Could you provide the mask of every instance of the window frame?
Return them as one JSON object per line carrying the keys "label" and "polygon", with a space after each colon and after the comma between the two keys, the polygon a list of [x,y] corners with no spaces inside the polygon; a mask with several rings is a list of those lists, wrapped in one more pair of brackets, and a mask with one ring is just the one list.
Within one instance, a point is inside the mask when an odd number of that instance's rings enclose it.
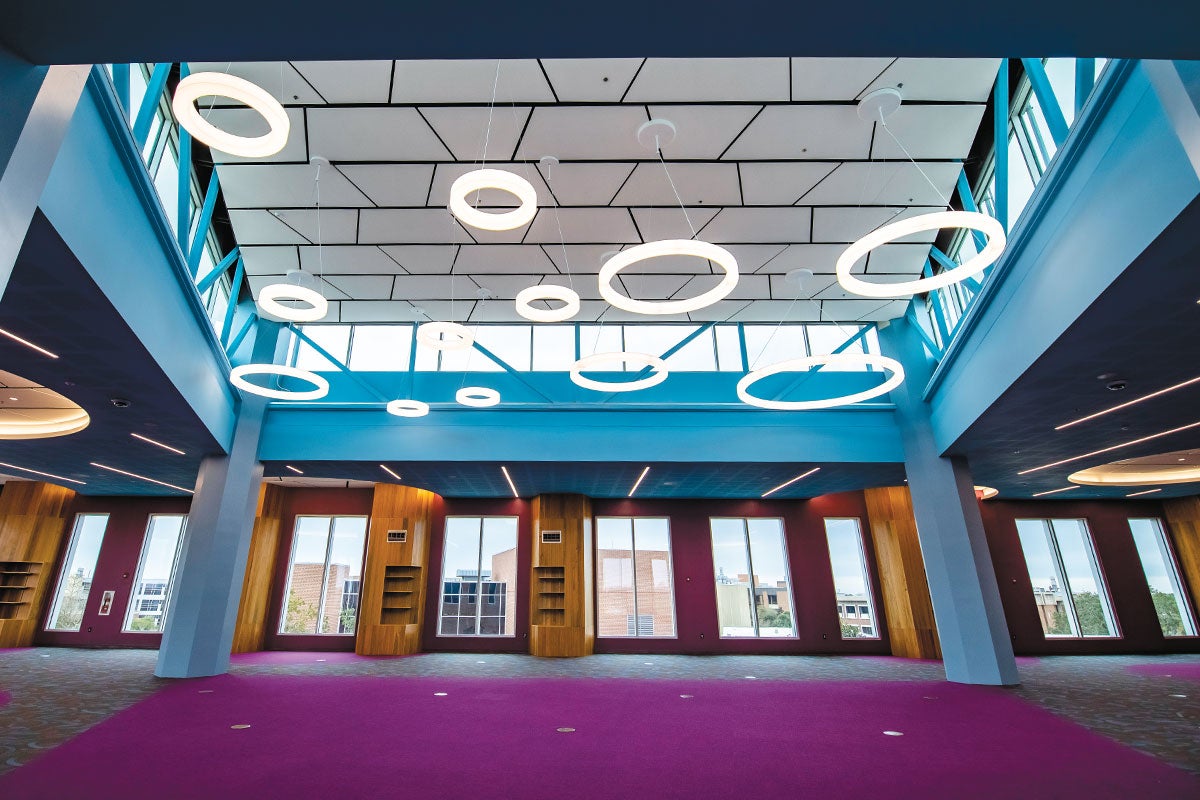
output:
{"label": "window frame", "polygon": [[[879,607],[875,596],[874,585],[875,575],[872,569],[871,559],[868,553],[863,521],[860,517],[848,516],[823,517],[822,522],[828,550],[830,531],[828,523],[832,521],[847,521],[853,523],[857,541],[858,560],[864,584],[865,606],[856,600],[852,602],[845,598],[838,599],[836,576],[834,575],[832,551],[829,550],[830,573],[834,583],[835,604],[838,610],[839,624],[839,636],[844,641],[855,639],[868,639],[877,640],[881,638],[875,621],[879,615]],[[859,624],[860,636],[848,637],[842,635],[840,621],[842,617],[865,620],[873,631],[869,634],[861,632],[865,625]]]}
{"label": "window frame", "polygon": [[[359,613],[361,609],[361,583],[366,554],[366,547],[369,531],[370,519],[369,515],[353,514],[298,514],[293,517],[293,530],[291,546],[288,554],[287,571],[278,619],[274,632],[276,636],[329,636],[356,637],[359,629]],[[355,631],[350,633],[334,632],[324,632],[320,630],[323,618],[323,609],[328,601],[329,579],[329,572],[332,556],[334,529],[334,521],[341,518],[364,520],[363,548],[359,563],[360,601],[355,614]],[[294,574],[296,547],[301,518],[327,519],[325,557],[323,567],[321,589],[317,611],[316,628],[314,632],[292,632],[286,631],[288,599],[291,589]],[[344,592],[338,591],[339,598],[344,596]]]}
{"label": "window frame", "polygon": [[[1153,604],[1153,588],[1146,573],[1146,566],[1133,534],[1132,522],[1136,520],[1154,522],[1158,539],[1158,544],[1166,565],[1171,571],[1168,577],[1177,596],[1182,599],[1182,612],[1185,632],[1189,626],[1193,632],[1176,635],[1163,634],[1163,639],[1194,639],[1200,636],[1200,627],[1197,623],[1196,610],[1181,570],[1174,545],[1165,521],[1161,517],[1143,516],[1127,518],[1142,574]],[[1155,616],[1161,626],[1156,607]]]}
{"label": "window frame", "polygon": [[[709,518],[709,536],[710,552],[713,556],[714,577],[716,573],[715,543],[713,539],[712,520],[736,520],[742,523],[743,540],[746,548],[746,561],[749,572],[748,579],[750,586],[751,612],[754,634],[750,636],[725,636],[720,632],[721,628],[719,605],[714,610],[718,611],[717,618],[718,638],[724,640],[795,640],[799,638],[796,614],[795,595],[792,589],[790,570],[790,557],[788,546],[785,519],[777,516],[751,517],[734,517],[717,516]],[[749,520],[776,520],[779,524],[779,531],[783,557],[782,562],[789,600],[789,615],[791,622],[791,636],[761,636],[757,611],[758,587],[755,577],[749,534]]]}
{"label": "window frame", "polygon": [[[519,557],[520,543],[520,515],[486,515],[456,514],[443,517],[442,536],[442,555],[438,578],[439,596],[434,638],[459,639],[516,639],[517,602],[520,595],[519,566],[514,575],[513,600],[513,612],[514,623],[512,632],[498,633],[479,633],[483,616],[499,616],[501,615],[482,615],[484,597],[482,570],[483,546],[483,522],[488,519],[510,519],[516,521],[516,534],[514,545]],[[446,544],[447,522],[451,519],[479,519],[479,547],[474,580],[470,582],[456,575],[452,581],[447,581],[445,573],[447,549]],[[446,592],[445,585],[450,582],[458,584],[457,596],[460,600],[454,605],[461,605],[464,598],[475,597],[475,633],[442,634]],[[468,583],[475,587],[470,594],[465,590]],[[463,615],[455,614],[454,619],[461,619]],[[501,618],[506,619],[507,613]]]}
{"label": "window frame", "polygon": [[[174,581],[178,568],[179,558],[187,532],[188,514],[177,514],[157,513],[148,515],[146,526],[130,593],[127,603],[121,630],[121,633],[162,635],[165,628],[166,618],[169,611]],[[167,579],[161,596],[139,595],[137,590],[142,581],[142,577],[147,551],[151,542],[154,520],[159,517],[178,517],[182,519],[173,557],[170,573]],[[161,601],[160,626],[158,630],[136,630],[129,628],[132,616],[144,609],[138,609],[135,601],[139,596]]]}
{"label": "window frame", "polygon": [[[679,639],[678,606],[675,588],[675,574],[673,540],[671,529],[671,517],[661,515],[633,516],[615,515],[596,515],[594,521],[596,534],[594,543],[595,563],[599,563],[600,543],[598,533],[600,519],[630,519],[631,549],[632,561],[630,571],[633,602],[634,633],[623,635],[603,635],[599,633],[600,611],[599,595],[601,591],[599,570],[595,570],[593,580],[595,596],[594,609],[596,638],[617,639]],[[669,635],[650,634],[645,636],[638,632],[641,628],[637,596],[638,592],[637,573],[637,519],[665,520],[666,524],[668,575],[668,590],[670,598],[672,627]]]}
{"label": "window frame", "polygon": [[54,592],[43,628],[46,632],[77,633],[82,629],[82,620],[86,615],[93,587],[89,587],[84,599],[80,625],[74,628],[56,628],[52,626],[61,606],[63,584],[77,548],[82,530],[82,520],[88,517],[101,517],[105,519],[104,529],[101,533],[100,544],[98,549],[96,562],[93,566],[93,584],[95,575],[95,568],[99,561],[99,555],[103,548],[111,513],[81,512],[75,515],[68,547],[58,571],[58,577],[54,586]]}
{"label": "window frame", "polygon": [[[1112,594],[1095,543],[1095,538],[1087,519],[1082,517],[1022,518],[1014,519],[1014,525],[1018,531],[1018,544],[1021,548],[1027,575],[1032,583],[1033,576],[1029,571],[1029,560],[1020,541],[1020,522],[1041,523],[1053,565],[1064,584],[1063,589],[1064,606],[1072,632],[1067,634],[1048,634],[1039,621],[1044,640],[1117,640],[1125,638],[1112,599]],[[1088,550],[1089,564],[1097,585],[1097,592],[1101,601],[1101,609],[1111,630],[1107,635],[1084,634],[1080,625],[1070,578],[1065,565],[1058,540],[1057,522],[1077,522],[1081,525]]]}

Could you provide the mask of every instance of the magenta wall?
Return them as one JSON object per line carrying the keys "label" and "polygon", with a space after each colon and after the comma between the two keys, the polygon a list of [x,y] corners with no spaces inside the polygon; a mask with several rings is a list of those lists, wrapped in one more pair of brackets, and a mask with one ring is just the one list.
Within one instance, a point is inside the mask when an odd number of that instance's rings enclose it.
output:
{"label": "magenta wall", "polygon": [[[991,500],[981,503],[982,515],[1014,650],[1019,654],[1103,654],[1200,652],[1200,641],[1195,638],[1164,639],[1128,524],[1130,517],[1154,517],[1166,522],[1160,504],[1152,501],[1110,501],[1096,502]],[[1120,639],[1046,639],[1043,634],[1032,592],[1032,587],[1016,528],[1016,520],[1028,518],[1082,518],[1087,522],[1122,635]]]}
{"label": "magenta wall", "polygon": [[[126,633],[121,630],[132,591],[139,557],[150,516],[154,514],[187,514],[190,507],[190,498],[110,497],[93,497],[77,496],[70,508],[68,525],[73,527],[75,515],[86,513],[108,513],[109,519],[98,558],[94,579],[79,632],[45,631],[45,626],[51,603],[47,602],[40,629],[34,640],[39,644],[78,647],[124,647],[158,649],[162,634],[152,633]],[[110,615],[100,616],[98,612],[102,595],[105,590],[115,590],[114,601]],[[54,574],[56,581],[68,548],[72,528],[68,527],[55,563]]]}

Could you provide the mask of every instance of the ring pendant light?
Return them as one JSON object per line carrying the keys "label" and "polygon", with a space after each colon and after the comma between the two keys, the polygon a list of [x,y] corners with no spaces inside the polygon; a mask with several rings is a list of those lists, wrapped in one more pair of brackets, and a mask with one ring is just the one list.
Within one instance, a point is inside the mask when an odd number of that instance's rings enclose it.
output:
{"label": "ring pendant light", "polygon": [[[271,316],[288,321],[302,323],[319,321],[328,314],[328,300],[315,290],[299,285],[283,283],[275,283],[263,287],[259,292],[257,303],[260,310]],[[298,301],[309,304],[309,308],[294,308],[283,305],[280,300]]]}
{"label": "ring pendant light", "polygon": [[[584,357],[575,362],[570,369],[570,380],[583,388],[605,392],[629,392],[652,387],[666,380],[669,372],[663,359],[649,354],[628,351],[599,353]],[[593,380],[583,376],[582,372],[587,369],[596,369],[596,365],[610,362],[631,363],[653,368],[654,372],[645,378],[626,382],[609,382]]]}
{"label": "ring pendant light", "polygon": [[395,416],[409,418],[414,418],[426,416],[430,411],[428,403],[412,399],[397,399],[387,403],[386,408],[387,413]]}
{"label": "ring pendant light", "polygon": [[[947,211],[921,215],[886,225],[869,233],[847,247],[836,262],[837,279],[841,286],[848,291],[861,296],[881,299],[902,297],[946,287],[979,273],[998,259],[1005,246],[1005,231],[997,220],[982,213],[961,211]],[[851,274],[851,267],[875,248],[908,235],[925,231],[959,227],[977,230],[987,235],[987,243],[981,251],[961,265],[933,276],[900,283],[878,284],[864,281]]]}
{"label": "ring pendant light", "polygon": [[[230,381],[241,390],[259,396],[278,400],[295,401],[316,400],[325,397],[329,390],[329,383],[324,377],[309,371],[290,366],[270,364],[246,364],[232,368]],[[273,389],[256,384],[245,379],[249,375],[270,375],[280,377],[289,377],[305,381],[315,386],[312,390],[294,391]]]}
{"label": "ring pendant light", "polygon": [[[497,231],[511,230],[525,225],[531,221],[537,212],[537,195],[532,185],[526,180],[511,172],[494,169],[478,169],[464,174],[454,181],[450,190],[449,208],[452,214],[463,223],[482,230]],[[499,213],[492,213],[481,211],[467,203],[467,196],[472,192],[477,192],[485,189],[497,189],[513,195],[521,202],[515,210]]]}
{"label": "ring pendant light", "polygon": [[[816,355],[785,360],[746,374],[739,381],[736,388],[739,399],[750,405],[773,410],[814,410],[849,405],[886,394],[899,386],[904,380],[903,368],[898,361],[881,355],[867,354],[842,353],[840,354]],[[892,373],[890,377],[880,385],[864,391],[827,399],[796,401],[782,401],[759,398],[749,394],[749,388],[762,379],[782,372],[806,370],[816,366],[845,366],[862,367],[869,366],[882,369]]]}
{"label": "ring pendant light", "polygon": [[[247,158],[265,158],[280,152],[288,141],[290,126],[288,115],[282,105],[265,90],[255,84],[238,77],[222,73],[203,72],[190,75],[179,82],[172,100],[172,109],[179,124],[196,139],[224,153]],[[210,96],[227,98],[242,103],[258,112],[269,125],[269,132],[259,137],[245,137],[232,134],[211,124],[201,116],[195,105],[197,99]]]}
{"label": "ring pendant light", "polygon": [[[551,284],[531,286],[518,293],[515,300],[516,312],[521,316],[534,322],[559,322],[569,319],[580,311],[580,299],[579,294],[567,287]],[[531,304],[539,300],[554,300],[566,303],[560,309],[534,309]]]}
{"label": "ring pendant light", "polygon": [[500,393],[492,388],[477,387],[465,387],[458,390],[456,394],[456,401],[464,406],[482,408],[495,406],[500,403]]}
{"label": "ring pendant light", "polygon": [[[698,240],[675,239],[650,242],[618,252],[603,265],[598,276],[599,290],[603,298],[615,307],[633,313],[652,315],[680,314],[700,310],[728,296],[737,285],[739,277],[737,261],[730,252],[716,245]],[[695,297],[678,300],[658,301],[642,301],[627,297],[612,287],[612,281],[620,271],[635,263],[653,258],[676,255],[693,256],[706,259],[720,266],[726,274],[716,287]]]}
{"label": "ring pendant light", "polygon": [[441,350],[464,350],[470,348],[474,342],[474,335],[470,329],[458,323],[443,321],[433,321],[419,325],[416,334],[418,342],[434,349]]}

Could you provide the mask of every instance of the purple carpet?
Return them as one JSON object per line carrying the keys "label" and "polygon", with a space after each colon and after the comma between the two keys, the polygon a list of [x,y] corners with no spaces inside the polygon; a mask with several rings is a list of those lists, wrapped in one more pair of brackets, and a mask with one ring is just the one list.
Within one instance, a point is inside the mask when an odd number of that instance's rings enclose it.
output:
{"label": "purple carpet", "polygon": [[1158,677],[1169,677],[1200,682],[1200,661],[1193,663],[1154,663],[1134,665],[1126,668],[1130,673]]}
{"label": "purple carpet", "polygon": [[342,664],[374,660],[380,658],[399,658],[395,656],[363,656],[350,652],[341,651],[331,652],[266,651],[265,651],[231,655],[231,663],[235,665],[290,665],[312,663]]}
{"label": "purple carpet", "polygon": [[11,695],[4,691],[0,691],[0,707],[2,707],[8,703],[11,699]]}
{"label": "purple carpet", "polygon": [[226,675],[175,684],[0,779],[0,798],[169,798],[466,797],[592,800],[598,798],[812,797],[861,798],[1061,798],[1200,797],[1200,779],[1024,703],[1002,690],[934,682],[639,681],[614,679],[462,679]]}

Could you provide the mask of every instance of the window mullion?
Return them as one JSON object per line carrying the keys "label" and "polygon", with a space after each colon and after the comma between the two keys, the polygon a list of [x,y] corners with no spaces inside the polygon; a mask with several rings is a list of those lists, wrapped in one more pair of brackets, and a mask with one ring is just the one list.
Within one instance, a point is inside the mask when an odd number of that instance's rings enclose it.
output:
{"label": "window mullion", "polygon": [[1064,605],[1067,611],[1073,634],[1077,637],[1083,638],[1083,632],[1080,626],[1069,581],[1057,539],[1057,534],[1052,520],[1046,520],[1046,533],[1051,552],[1054,558],[1057,571],[1063,585]]}
{"label": "window mullion", "polygon": [[320,595],[320,604],[317,610],[316,633],[322,635],[324,624],[324,610],[328,601],[327,597],[330,566],[332,554],[334,517],[328,518],[327,537],[326,555],[322,577],[322,587]]}
{"label": "window mullion", "polygon": [[746,548],[747,562],[749,572],[748,581],[751,589],[750,604],[751,619],[755,637],[760,637],[759,621],[757,617],[757,583],[756,583],[752,552],[750,545],[748,525],[748,520],[742,518],[742,523]]}

